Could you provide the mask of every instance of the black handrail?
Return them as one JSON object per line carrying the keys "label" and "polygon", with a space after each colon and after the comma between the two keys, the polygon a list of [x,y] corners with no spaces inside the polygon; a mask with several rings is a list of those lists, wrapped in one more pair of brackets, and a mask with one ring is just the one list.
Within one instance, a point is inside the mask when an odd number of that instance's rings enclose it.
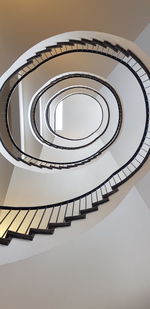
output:
{"label": "black handrail", "polygon": [[[0,223],[1,225],[9,215],[11,215],[11,211],[14,211],[14,215],[4,231],[1,239],[0,237],[0,243],[5,244],[9,244],[9,243],[13,237],[21,238],[29,240],[33,239],[35,234],[53,234],[55,228],[58,227],[69,226],[72,220],[80,219],[84,219],[87,213],[95,211],[98,209],[98,205],[108,201],[108,196],[113,193],[117,190],[117,188],[133,176],[143,165],[148,158],[150,153],[150,140],[149,109],[149,101],[147,96],[148,94],[145,89],[150,87],[149,85],[144,88],[145,79],[142,84],[141,78],[137,74],[142,68],[138,68],[135,72],[134,70],[135,62],[130,69],[139,82],[142,89],[145,100],[146,112],[147,110],[145,127],[144,131],[143,136],[137,149],[131,158],[121,167],[116,171],[109,176],[105,181],[93,189],[75,198],[64,201],[57,203],[47,205],[37,206],[18,207],[12,206],[0,206],[0,209],[7,211]],[[12,226],[15,221],[20,215],[22,210],[24,214],[23,217],[18,225],[14,232],[9,230]],[[41,223],[45,215],[46,211],[51,210],[46,228],[42,229],[41,227]],[[32,228],[32,224],[36,216],[40,210],[44,210],[41,214],[40,219],[36,227]],[[29,223],[28,223],[24,233],[20,233],[20,228],[29,214],[30,218]],[[97,196],[97,202],[94,202],[93,199],[92,194],[97,194],[97,190],[100,190],[103,198],[100,202]],[[79,210],[78,215],[74,212],[76,202],[79,202]],[[63,205],[64,213],[61,222],[59,222],[60,213]],[[68,207],[72,202],[72,211],[70,216],[67,212]],[[87,209],[87,199],[90,198],[92,207]],[[113,185],[111,184],[112,191],[107,192],[107,185],[111,183],[113,181]],[[148,80],[150,79],[150,75],[148,70],[143,74],[148,76]],[[84,209],[81,209],[81,202],[84,198]],[[57,210],[54,221],[53,218],[53,214],[55,210]],[[128,63],[124,63],[128,68],[131,59],[129,59]],[[145,154],[140,154],[141,150],[143,150]],[[123,173],[123,180],[120,174],[118,173]],[[130,51],[127,51],[127,54],[130,55]],[[129,175],[125,170],[126,168],[129,173]],[[121,47],[121,52],[124,51]],[[104,44],[106,48],[106,41]],[[141,159],[137,158],[138,155]],[[118,180],[115,180],[117,176]],[[144,147],[145,144],[146,150]],[[86,38],[84,42],[85,44]],[[124,60],[120,60],[120,62]]]}
{"label": "black handrail", "polygon": [[[8,121],[7,120],[7,115],[6,117],[6,124],[8,132],[10,138],[13,143],[13,144],[23,155],[28,156],[32,159],[36,159],[38,161],[40,160],[39,159],[30,155],[29,155],[22,151],[20,149],[14,142],[10,132],[9,129]],[[89,161],[90,161],[98,156],[104,149],[102,149],[98,152],[96,152],[94,156],[89,156],[84,162],[88,160]],[[7,103],[6,110],[7,110],[9,102],[9,100],[11,93],[16,86],[21,79],[22,81],[22,76],[16,84],[15,84],[10,92],[10,94],[8,98]],[[57,162],[53,162],[42,160],[39,161],[43,162],[55,164],[60,164]],[[74,165],[74,164],[78,164],[78,163],[82,164],[82,162],[80,159],[79,162],[75,161],[71,167],[75,166]],[[36,68],[40,65],[48,60],[49,59],[42,61],[43,62],[37,64]],[[30,61],[34,58],[34,57],[33,57],[28,60]],[[30,73],[26,73],[26,74],[23,75],[25,76]],[[119,122],[118,127],[122,124],[120,123]],[[109,146],[112,141],[112,139],[108,145]],[[66,163],[61,163],[61,165],[65,164],[66,166]],[[34,70],[33,68],[30,72]],[[38,57],[36,56],[35,56],[36,59]],[[18,158],[17,158],[18,160],[20,159]],[[7,112],[5,113],[7,114]],[[57,168],[56,166],[55,168]],[[115,139],[115,136],[114,137]],[[69,165],[69,162],[68,163]]]}
{"label": "black handrail", "polygon": [[[56,117],[56,111],[57,107],[60,102],[57,103],[55,107],[54,116],[54,122],[55,132],[52,128],[49,121],[48,116],[50,104],[52,104],[52,101],[50,100],[47,105],[45,113],[46,117],[46,123],[48,127],[50,132],[51,132],[56,136],[60,137],[61,139],[68,140],[74,142],[78,141],[82,141],[89,138],[90,137],[95,133],[98,131],[102,124],[104,116],[103,110],[100,102],[92,95],[86,93],[87,96],[90,97],[96,101],[99,105],[101,110],[102,116],[102,118],[98,127],[93,132],[86,136],[81,138],[70,138],[63,136],[60,134],[56,133],[56,125],[55,121]],[[73,92],[69,94],[63,97],[64,98],[60,101],[64,101],[67,98],[73,95],[79,94],[83,95],[85,93],[79,92]],[[72,87],[75,88],[85,88],[83,87]],[[68,90],[72,88],[68,87],[66,89]],[[58,96],[58,93],[57,94]]]}
{"label": "black handrail", "polygon": [[[82,88],[84,89],[91,90],[101,97],[102,97],[107,107],[108,114],[108,118],[106,128],[99,134],[98,138],[104,134],[108,126],[110,118],[110,110],[108,104],[108,103],[104,97],[97,91],[94,89],[90,87],[84,86],[80,86],[81,85],[77,86],[73,86],[67,87],[60,91],[56,93],[57,94],[53,96],[48,103],[47,107],[46,108],[45,115],[46,113],[46,122],[49,129],[51,133],[53,133],[54,136],[57,136],[65,140],[74,141],[80,141],[78,140],[84,141],[82,140],[86,139],[99,130],[99,128],[93,133],[92,133],[88,136],[86,138],[74,139],[69,138],[62,136],[54,131],[50,125],[48,119],[48,115],[50,104],[52,104],[53,100],[59,95],[65,91],[69,91],[68,90],[77,88],[78,89]],[[37,103],[41,97],[41,94],[36,101]],[[90,142],[92,143],[96,140],[95,138]],[[95,99],[94,96],[91,95],[91,97]],[[102,122],[104,117],[105,116],[102,116]],[[39,131],[37,127],[38,134],[39,136]],[[88,145],[86,144],[84,144],[84,147]],[[102,112],[103,114],[103,110],[101,106]],[[61,145],[57,145],[60,147],[61,147]],[[71,147],[71,149],[73,148],[74,150],[74,147]],[[99,101],[98,103],[101,105]],[[81,147],[80,145],[79,147]],[[36,107],[35,108],[36,110]]]}
{"label": "black handrail", "polygon": [[[143,91],[144,88],[140,79],[137,75],[135,71],[126,63],[124,63],[122,59],[118,59],[117,57],[117,60],[122,63],[129,68],[138,80]],[[94,52],[106,55],[114,59],[116,59],[116,57],[114,55],[110,55],[107,53],[101,51],[101,52],[96,51],[92,50],[92,51],[92,53]],[[49,60],[50,59],[46,59],[46,60],[42,62],[37,64],[36,68],[44,62]],[[139,59],[132,53],[132,57],[136,58],[136,62],[137,60],[139,63]],[[146,104],[147,97],[144,91],[145,102]],[[72,50],[70,51],[69,49],[69,52],[77,52],[75,51],[77,50]],[[23,77],[21,77],[21,79],[28,74],[29,73],[25,73]],[[142,63],[144,70],[145,68],[145,67],[141,61],[140,62],[141,65]],[[127,51],[128,56],[130,55],[130,51]],[[30,156],[31,158],[36,159],[35,157]],[[53,55],[51,58],[57,56],[55,55]],[[24,153],[22,152],[20,153],[23,153],[23,154],[28,156],[28,155]],[[91,51],[87,50],[86,51],[87,52],[91,52]],[[148,72],[147,68],[146,70],[146,74]],[[44,161],[44,162],[49,163],[48,161]],[[119,48],[119,45],[117,45],[117,48]],[[65,52],[65,53],[67,52],[68,53],[67,49]],[[42,163],[43,161],[44,160],[40,160]],[[122,53],[122,48],[120,48],[121,50]],[[80,51],[79,48],[77,51]],[[32,69],[32,70],[33,71],[35,68]],[[16,86],[15,84],[13,88]],[[39,160],[38,158],[37,161],[40,161]],[[84,51],[86,50],[85,49],[83,49]],[[18,83],[17,81],[16,85]],[[91,44],[92,46],[92,41]],[[106,42],[105,44],[107,45]],[[30,62],[31,64],[31,59]],[[62,162],[61,165],[63,164]],[[63,163],[66,164],[68,163]],[[102,43],[101,45],[103,45]],[[56,55],[58,56],[58,54]],[[19,158],[18,159],[19,161]]]}
{"label": "black handrail", "polygon": [[[43,63],[44,63],[50,59],[47,59],[43,61],[36,66],[36,68]],[[116,60],[116,57],[115,57],[111,55],[111,57],[109,54],[105,54],[104,52],[101,54],[104,54],[112,58],[115,58]],[[77,52],[75,51],[77,50],[72,50],[70,51],[69,52]],[[121,60],[117,58],[117,60],[121,62],[123,62]],[[84,48],[84,51],[89,52],[89,50],[85,50]],[[31,57],[33,58],[40,57],[38,56],[34,56],[36,57]],[[93,51],[92,49],[92,54],[94,52],[95,53],[94,49]],[[53,57],[57,57],[55,56],[57,55],[53,55]],[[66,52],[65,50],[65,54],[67,51],[68,54],[68,52],[67,50]],[[58,57],[60,55],[58,54],[57,54]],[[98,52],[98,53],[102,53],[100,52]],[[38,54],[39,56],[39,51]],[[32,71],[34,70],[33,68]],[[96,52],[97,54],[97,50]],[[61,54],[63,54],[62,52]],[[92,42],[91,43],[92,45]],[[60,47],[60,44],[59,45]],[[128,54],[129,56],[129,53]],[[30,60],[31,62],[31,59]]]}

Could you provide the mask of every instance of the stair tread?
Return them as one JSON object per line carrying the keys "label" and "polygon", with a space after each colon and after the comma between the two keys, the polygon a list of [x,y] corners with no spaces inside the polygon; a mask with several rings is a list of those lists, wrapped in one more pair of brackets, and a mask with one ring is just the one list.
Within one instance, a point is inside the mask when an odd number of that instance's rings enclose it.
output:
{"label": "stair tread", "polygon": [[109,200],[108,195],[106,198],[105,196],[102,200],[92,203],[93,207],[96,206],[103,204],[106,202],[110,201]]}
{"label": "stair tread", "polygon": [[29,234],[53,234],[54,233],[54,229],[50,228],[52,229],[41,229],[31,228]]}
{"label": "stair tread", "polygon": [[112,186],[112,191],[109,192],[104,194],[103,195],[104,198],[109,196],[119,191],[118,186],[114,186],[116,187]]}
{"label": "stair tread", "polygon": [[0,244],[5,245],[9,245],[10,241],[11,243],[12,238],[10,237],[6,238],[0,238]]}
{"label": "stair tread", "polygon": [[65,217],[65,221],[68,221],[66,222],[80,219],[82,219],[86,218],[86,215],[84,214],[80,214],[78,215],[71,216],[67,216]]}
{"label": "stair tread", "polygon": [[45,234],[49,235],[54,233],[56,227],[57,228],[62,227],[66,227],[71,225],[71,221],[77,220],[84,219],[86,218],[86,214],[91,213],[98,210],[98,206],[105,203],[109,201],[109,195],[113,194],[118,191],[118,187],[116,183],[115,185],[111,185],[110,190],[112,186],[112,191],[102,194],[102,196],[103,198],[96,202],[93,202],[91,207],[83,209],[80,210],[78,215],[74,215],[66,216],[64,222],[58,222],[50,223],[48,224],[48,228],[43,229],[39,228],[30,228],[29,233],[27,234],[17,232],[9,230],[8,230],[5,238],[0,238],[0,244],[4,245],[8,245],[14,237],[15,238],[27,240],[33,240],[35,234]]}
{"label": "stair tread", "polygon": [[80,213],[83,214],[90,213],[98,210],[98,206],[96,206],[98,205],[94,206],[90,208],[80,210]]}
{"label": "stair tread", "polygon": [[34,237],[34,235],[28,234],[19,233],[14,231],[9,230],[7,233],[6,238],[9,237],[17,238],[21,239],[32,240]]}
{"label": "stair tread", "polygon": [[65,222],[49,223],[49,225],[48,223],[49,228],[53,228],[62,227],[70,226],[71,224],[71,222],[69,221]]}

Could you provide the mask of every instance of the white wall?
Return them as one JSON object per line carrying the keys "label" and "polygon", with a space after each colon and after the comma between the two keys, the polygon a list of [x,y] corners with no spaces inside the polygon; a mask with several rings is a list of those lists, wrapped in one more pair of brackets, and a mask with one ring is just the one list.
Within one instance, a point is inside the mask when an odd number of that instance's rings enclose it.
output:
{"label": "white wall", "polygon": [[111,148],[111,152],[117,162],[120,166],[130,159],[135,152],[138,147],[143,136],[145,125],[146,115],[146,111],[144,97],[141,89],[137,81],[134,77],[132,73],[130,73],[128,69],[121,64],[119,64],[109,76],[108,79],[110,83],[114,86],[121,99],[122,106],[123,112],[123,120],[121,130],[119,136]]}
{"label": "white wall", "polygon": [[102,117],[102,112],[100,107],[97,101],[94,99],[85,94],[75,94],[70,97],[66,98],[63,102],[63,132],[57,133],[59,134],[63,134],[64,138],[65,137],[76,139],[84,138],[91,134],[92,133],[97,130],[101,123]]}
{"label": "white wall", "polygon": [[[50,204],[70,199],[85,193],[98,185],[112,174],[118,167],[110,152],[106,152],[101,156],[101,160],[94,160],[90,163],[80,167],[64,170],[52,171],[49,173],[45,173],[45,174],[22,169],[15,167],[13,173],[5,201],[5,205],[24,206],[32,205],[30,206]],[[107,169],[103,168],[107,165]],[[16,187],[17,189],[17,195],[16,192]]]}
{"label": "white wall", "polygon": [[149,172],[138,182],[137,183],[136,187],[140,194],[143,199],[149,208],[150,208],[150,194],[149,190],[150,178],[150,172]]}
{"label": "white wall", "polygon": [[10,182],[14,167],[10,162],[8,162],[0,153],[0,204],[3,205],[7,192],[8,187]]}
{"label": "white wall", "polygon": [[78,237],[74,241],[62,246],[56,247],[46,252],[31,258],[13,264],[3,265],[0,269],[1,279],[0,283],[1,297],[0,303],[2,308],[9,309],[29,308],[46,309],[50,306],[54,309],[74,309],[78,308],[86,309],[97,308],[108,309],[149,309],[150,305],[150,299],[149,295],[150,285],[150,272],[149,268],[150,252],[149,244],[150,230],[149,219],[150,221],[150,212],[135,188],[133,188],[119,206],[108,216],[102,221],[86,233]]}
{"label": "white wall", "polygon": [[149,42],[150,30],[150,23],[149,23],[137,38],[135,41],[137,45],[141,47],[147,54],[148,55],[150,55],[150,46]]}

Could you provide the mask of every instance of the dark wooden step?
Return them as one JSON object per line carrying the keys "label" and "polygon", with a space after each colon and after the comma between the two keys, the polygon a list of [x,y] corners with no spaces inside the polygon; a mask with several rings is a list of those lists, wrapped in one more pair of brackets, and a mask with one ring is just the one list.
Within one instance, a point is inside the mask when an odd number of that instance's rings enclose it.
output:
{"label": "dark wooden step", "polygon": [[122,179],[124,180],[119,180],[121,181],[117,184],[113,185],[112,186],[112,187],[114,190],[117,186],[118,188],[118,185],[120,186],[126,182],[128,178],[127,176],[126,178]]}
{"label": "dark wooden step", "polygon": [[31,228],[29,234],[49,234],[47,235],[51,234],[50,235],[54,233],[54,228],[48,229],[41,229]]}
{"label": "dark wooden step", "polygon": [[[118,184],[113,185],[111,186],[113,190],[116,190],[118,188]],[[120,186],[120,183],[119,184]]]}
{"label": "dark wooden step", "polygon": [[95,45],[98,45],[102,47],[107,48],[107,43],[106,45],[105,41],[101,41],[97,39],[96,40],[95,38],[91,40],[95,43],[97,44]]}
{"label": "dark wooden step", "polygon": [[9,230],[7,233],[6,238],[8,237],[13,238],[15,238],[27,240],[33,240],[34,236],[35,235],[27,234],[20,233],[13,231]]}
{"label": "dark wooden step", "polygon": [[84,38],[82,38],[81,41],[82,42],[86,44],[90,44],[91,45],[96,46],[96,43],[92,40]]}
{"label": "dark wooden step", "polygon": [[129,51],[127,50],[126,50],[118,44],[114,45],[117,46],[115,47],[119,49],[118,50],[122,52],[125,56],[129,57],[130,55]]}
{"label": "dark wooden step", "polygon": [[104,41],[107,46],[116,52],[118,52],[118,50],[117,46],[115,46],[110,42],[106,40]]}
{"label": "dark wooden step", "polygon": [[0,238],[0,244],[8,246],[12,239],[13,238],[10,237],[6,238]]}
{"label": "dark wooden step", "polygon": [[85,219],[86,217],[86,215],[85,214],[81,214],[79,215],[69,216],[65,217],[65,220],[66,222],[71,221],[82,219]]}
{"label": "dark wooden step", "polygon": [[70,222],[68,221],[69,222],[64,222],[50,223],[48,225],[49,228],[55,228],[53,229],[60,227],[66,227],[71,225],[71,220]]}
{"label": "dark wooden step", "polygon": [[112,186],[112,191],[109,192],[104,194],[103,195],[104,199],[105,197],[109,197],[109,196],[114,194],[115,193],[119,191],[118,186],[115,186],[115,189],[114,186]]}
{"label": "dark wooden step", "polygon": [[80,213],[83,214],[90,213],[98,210],[98,206],[96,206],[89,208],[80,210]]}
{"label": "dark wooden step", "polygon": [[82,45],[86,45],[86,43],[80,40],[76,39],[69,39],[69,42],[72,43],[74,44],[72,45],[77,44]]}
{"label": "dark wooden step", "polygon": [[92,203],[93,207],[98,206],[105,203],[109,201],[109,198],[108,197],[104,197],[102,200]]}
{"label": "dark wooden step", "polygon": [[49,46],[46,47],[46,50],[53,49],[57,49],[58,47],[62,47],[62,44],[58,43],[57,44]]}

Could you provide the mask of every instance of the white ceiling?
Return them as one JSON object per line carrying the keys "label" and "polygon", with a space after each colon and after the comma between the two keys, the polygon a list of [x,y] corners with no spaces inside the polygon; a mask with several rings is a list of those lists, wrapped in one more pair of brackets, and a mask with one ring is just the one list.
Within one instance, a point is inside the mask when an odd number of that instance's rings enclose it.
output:
{"label": "white ceiling", "polygon": [[77,30],[88,30],[111,33],[134,41],[138,35],[150,21],[150,0],[75,0],[77,1],[69,0],[28,0],[24,1],[16,0],[0,0],[0,48],[1,62],[0,72],[3,73],[18,56],[38,42],[53,35],[65,32]]}

